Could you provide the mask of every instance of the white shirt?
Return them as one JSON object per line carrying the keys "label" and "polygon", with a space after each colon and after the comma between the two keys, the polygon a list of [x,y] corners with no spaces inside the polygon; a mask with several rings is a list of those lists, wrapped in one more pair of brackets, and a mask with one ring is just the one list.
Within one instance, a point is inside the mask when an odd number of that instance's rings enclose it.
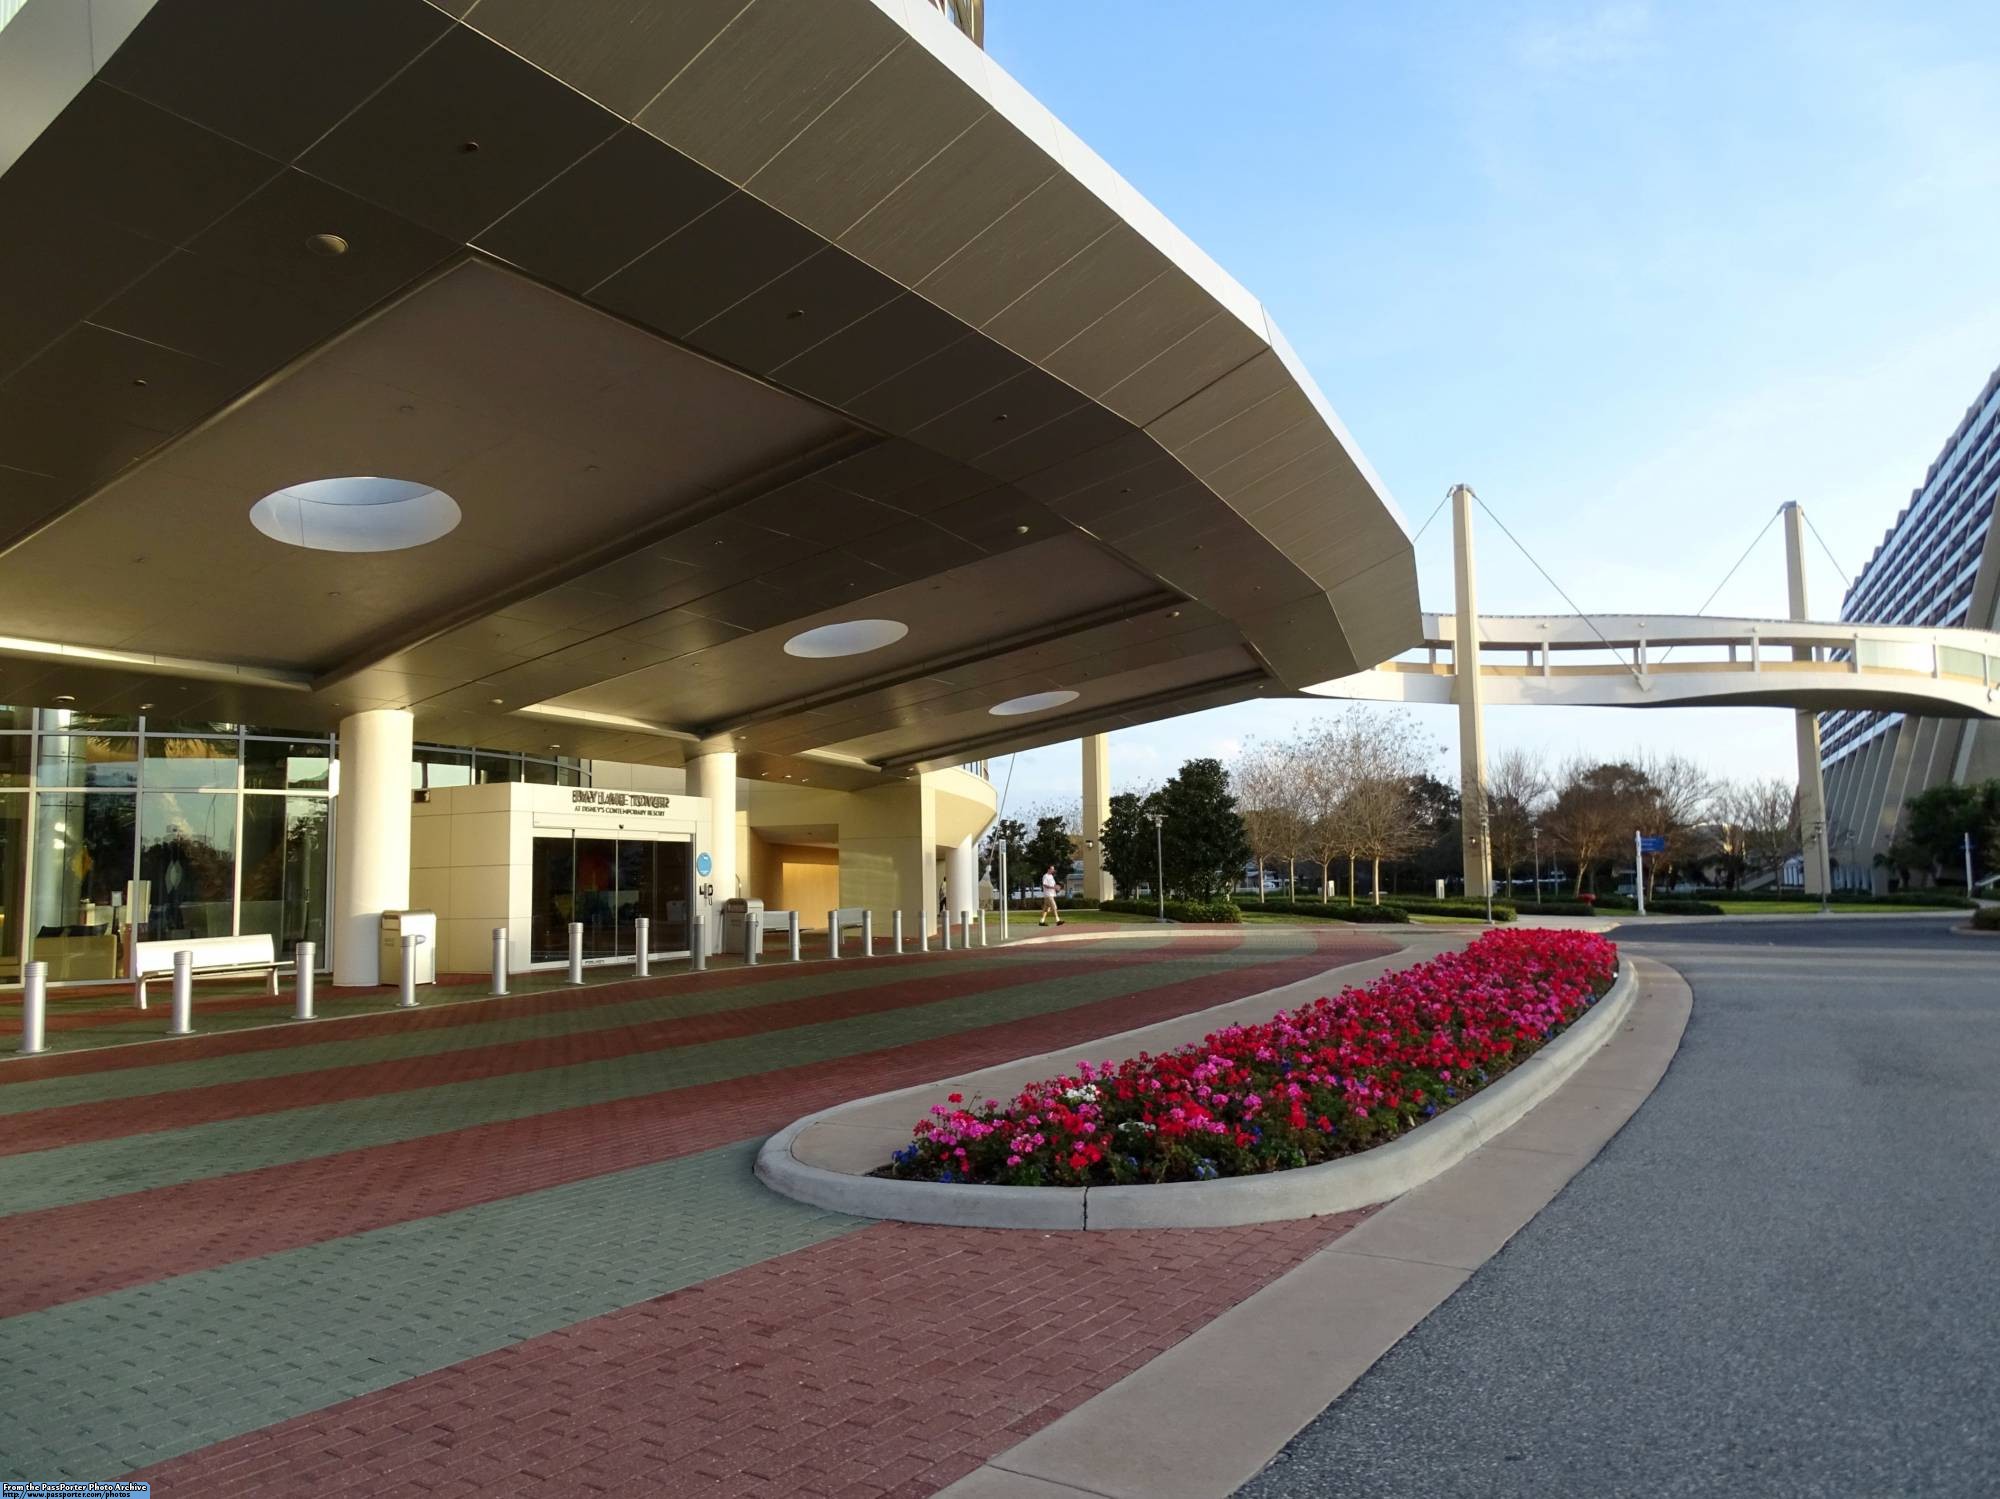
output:
{"label": "white shirt", "polygon": [[1045,873],[1042,879],[1042,889],[1045,895],[1051,897],[1056,896],[1059,886],[1051,873]]}

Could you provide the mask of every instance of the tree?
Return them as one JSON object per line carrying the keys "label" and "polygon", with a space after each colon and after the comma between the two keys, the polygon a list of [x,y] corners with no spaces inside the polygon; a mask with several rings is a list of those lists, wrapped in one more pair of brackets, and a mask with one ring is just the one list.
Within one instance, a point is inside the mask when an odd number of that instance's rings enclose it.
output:
{"label": "tree", "polygon": [[1665,849],[1649,862],[1648,893],[1663,866],[1671,870],[1700,860],[1716,848],[1710,825],[1717,791],[1716,782],[1689,757],[1671,754],[1641,756],[1637,770],[1645,784],[1637,796],[1633,831],[1665,839]]}
{"label": "tree", "polygon": [[1060,814],[1040,816],[1035,831],[1025,850],[1024,882],[1032,889],[1038,887],[1043,872],[1052,867],[1058,887],[1065,886],[1074,863],[1074,845],[1067,819]]}
{"label": "tree", "polygon": [[1259,900],[1264,900],[1264,871],[1267,863],[1281,860],[1294,866],[1303,843],[1304,821],[1301,810],[1299,757],[1294,746],[1283,744],[1254,744],[1240,758],[1232,775],[1246,836],[1257,865]]}
{"label": "tree", "polygon": [[1152,798],[1152,793],[1127,793],[1111,795],[1102,836],[1103,868],[1112,876],[1121,894],[1131,895],[1142,886],[1154,884],[1155,854],[1153,825],[1144,815]]}
{"label": "tree", "polygon": [[1524,748],[1514,747],[1501,752],[1491,764],[1487,778],[1487,805],[1493,859],[1511,890],[1518,866],[1531,862],[1536,821],[1550,794],[1550,776],[1543,758]]}
{"label": "tree", "polygon": [[1025,824],[1013,818],[1002,818],[989,833],[984,848],[984,855],[991,866],[996,887],[1000,882],[999,858],[1001,846],[1005,847],[1008,890],[1002,892],[1002,900],[1010,901],[1027,877],[1029,835]]}
{"label": "tree", "polygon": [[1939,869],[1962,870],[1964,839],[1971,835],[1976,877],[2000,857],[2000,779],[1967,785],[1941,784],[1912,797],[1905,808],[1904,834],[1912,850],[1920,852],[1934,878]]}
{"label": "tree", "polygon": [[1313,738],[1307,780],[1313,844],[1327,865],[1336,854],[1347,858],[1349,901],[1354,900],[1354,863],[1365,859],[1372,865],[1374,895],[1379,904],[1381,863],[1404,856],[1424,845],[1415,795],[1440,747],[1426,736],[1408,712],[1372,710],[1358,706],[1323,724]]}
{"label": "tree", "polygon": [[1802,843],[1797,788],[1791,783],[1775,777],[1753,781],[1726,783],[1718,789],[1714,801],[1715,817],[1720,831],[1719,850],[1732,888],[1746,877],[1780,869],[1785,860],[1800,849]]}
{"label": "tree", "polygon": [[[1413,818],[1421,839],[1419,846],[1401,862],[1398,872],[1410,873],[1420,891],[1429,891],[1438,879],[1453,880],[1461,874],[1460,799],[1456,786],[1427,772],[1410,783],[1410,801]],[[1392,889],[1396,884],[1396,874],[1391,875]]]}
{"label": "tree", "polygon": [[1158,792],[1157,808],[1165,817],[1162,840],[1167,891],[1189,900],[1212,901],[1229,895],[1240,879],[1251,850],[1224,765],[1216,758],[1190,759]]}
{"label": "tree", "polygon": [[1556,794],[1543,820],[1543,826],[1576,863],[1575,890],[1580,894],[1587,880],[1595,891],[1597,865],[1614,857],[1637,828],[1652,787],[1642,770],[1625,762],[1593,764],[1574,758],[1558,773]]}

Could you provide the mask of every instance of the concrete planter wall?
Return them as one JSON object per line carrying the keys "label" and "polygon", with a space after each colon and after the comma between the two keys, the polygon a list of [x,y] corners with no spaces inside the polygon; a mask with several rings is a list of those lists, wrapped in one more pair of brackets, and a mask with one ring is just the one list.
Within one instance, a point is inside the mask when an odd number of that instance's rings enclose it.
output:
{"label": "concrete planter wall", "polygon": [[[770,1138],[759,1153],[755,1172],[774,1191],[814,1205],[865,1217],[954,1226],[1004,1227],[1042,1230],[1228,1226],[1320,1216],[1389,1200],[1438,1175],[1525,1116],[1613,1035],[1629,1009],[1636,989],[1629,963],[1622,962],[1611,990],[1564,1033],[1507,1076],[1391,1143],[1334,1162],[1271,1174],[1197,1182],[1074,1188],[1046,1188],[930,1183],[849,1174],[807,1165],[793,1155],[792,1144],[806,1129],[892,1095],[856,1101],[801,1119]],[[898,1091],[915,1097],[930,1092],[929,1086]]]}

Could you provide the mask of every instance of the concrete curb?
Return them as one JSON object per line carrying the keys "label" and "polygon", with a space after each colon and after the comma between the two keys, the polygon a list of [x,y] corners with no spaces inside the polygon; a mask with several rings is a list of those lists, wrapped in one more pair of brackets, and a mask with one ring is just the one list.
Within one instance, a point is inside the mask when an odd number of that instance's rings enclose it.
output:
{"label": "concrete curb", "polygon": [[792,1146],[805,1130],[891,1098],[927,1094],[935,1084],[863,1098],[799,1119],[767,1140],[756,1159],[756,1174],[770,1189],[813,1205],[861,1217],[965,1227],[1090,1230],[1177,1227],[1223,1227],[1320,1216],[1390,1200],[1437,1176],[1522,1119],[1591,1057],[1618,1030],[1637,990],[1630,961],[1623,961],[1609,992],[1558,1038],[1497,1082],[1397,1140],[1359,1155],[1292,1171],[1214,1181],[1068,1189],[925,1183],[853,1174],[805,1164]]}

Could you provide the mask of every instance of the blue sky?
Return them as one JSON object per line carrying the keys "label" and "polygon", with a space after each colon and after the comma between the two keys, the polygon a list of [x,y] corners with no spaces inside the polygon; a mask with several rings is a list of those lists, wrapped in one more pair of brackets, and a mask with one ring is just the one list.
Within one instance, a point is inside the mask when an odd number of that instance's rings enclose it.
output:
{"label": "blue sky", "polygon": [[[1845,569],[1860,567],[2000,357],[2000,36],[1978,4],[1597,4],[1225,4],[1183,0],[994,0],[988,15],[988,51],[1268,306],[1415,527],[1454,481],[1470,482],[1585,609],[1693,612],[1783,499],[1799,499]],[[1538,743],[1552,755],[1679,750],[1728,775],[1791,775],[1791,725],[1778,710],[1511,710],[1490,715],[1489,748]],[[1156,781],[1189,755],[1221,752],[1327,709],[1287,702],[1202,714],[1113,736],[1114,781]],[[1549,585],[1490,527],[1480,535],[1482,608],[1497,613],[1563,609]],[[1784,613],[1782,557],[1775,526],[1712,611],[1766,616]],[[1073,746],[1020,756],[1010,805],[1074,798],[1079,773]],[[1417,547],[1425,607],[1450,608],[1448,516]],[[1835,616],[1845,578],[1820,554],[1809,575],[1814,615]],[[1441,742],[1455,743],[1449,710],[1425,710]]]}

